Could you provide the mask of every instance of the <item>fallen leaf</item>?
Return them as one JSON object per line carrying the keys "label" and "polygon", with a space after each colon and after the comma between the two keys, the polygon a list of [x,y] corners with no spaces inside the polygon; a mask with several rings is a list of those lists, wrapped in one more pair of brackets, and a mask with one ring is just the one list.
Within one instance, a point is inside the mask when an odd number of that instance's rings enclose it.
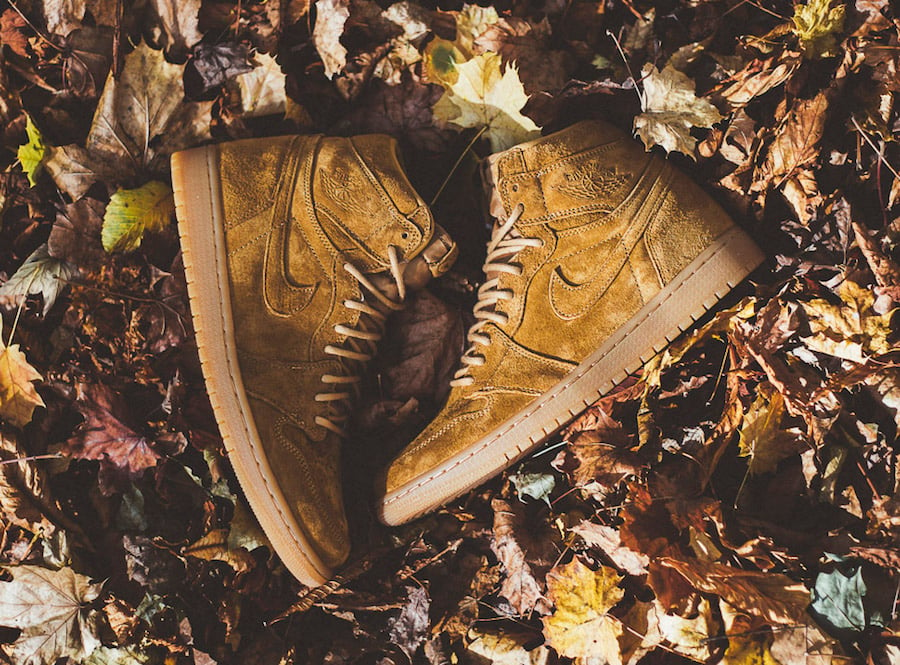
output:
{"label": "fallen leaf", "polygon": [[710,602],[706,599],[701,599],[695,609],[687,617],[672,613],[667,613],[658,601],[654,602],[651,612],[654,616],[654,622],[663,641],[667,642],[675,652],[699,662],[707,661],[710,657],[711,637],[716,634],[716,623],[714,619]]}
{"label": "fallen leaf", "polygon": [[44,143],[40,132],[35,125],[30,115],[26,115],[26,128],[27,142],[19,146],[17,153],[17,157],[19,160],[31,186],[36,185],[36,177],[41,167],[43,161],[47,153],[47,149]]}
{"label": "fallen leaf", "polygon": [[552,565],[555,555],[552,538],[543,533],[549,529],[549,524],[534,525],[528,521],[524,505],[494,498],[492,505],[494,512],[493,537],[491,547],[501,564],[506,575],[501,586],[500,593],[520,615],[526,616],[534,612],[546,614],[551,606],[544,595],[539,576]]}
{"label": "fallen leaf", "polygon": [[437,120],[462,128],[476,128],[484,130],[484,135],[490,140],[492,152],[498,152],[538,136],[540,128],[530,119],[520,113],[528,99],[514,66],[510,65],[501,73],[501,57],[493,53],[484,53],[456,66],[458,79],[444,94],[434,107],[434,115]]}
{"label": "fallen leaf", "polygon": [[696,139],[689,134],[692,127],[709,127],[724,118],[709,101],[696,97],[694,83],[684,74],[668,64],[661,72],[648,63],[642,71],[643,91],[641,95],[642,113],[634,117],[634,131],[642,140],[647,150],[658,144],[668,152],[677,151],[694,158]]}
{"label": "fallen leaf", "polygon": [[226,42],[212,45],[203,43],[197,45],[193,50],[193,55],[188,63],[185,73],[185,79],[186,83],[190,80],[202,94],[222,85],[239,75],[252,70],[253,66],[248,61],[248,50],[245,44]]}
{"label": "fallen leaf", "polygon": [[280,66],[273,57],[267,54],[256,53],[253,57],[251,70],[236,76],[235,81],[239,89],[243,114],[248,117],[254,117],[284,113],[286,106],[286,96],[285,87],[286,77]]}
{"label": "fallen leaf", "polygon": [[82,661],[81,665],[148,665],[152,662],[155,662],[155,655],[149,651],[143,651],[141,645],[134,645],[125,647],[107,647],[101,646],[94,650],[93,652],[86,660]]}
{"label": "fallen leaf", "polygon": [[489,660],[494,665],[546,665],[550,652],[546,646],[540,645],[530,650],[525,649],[524,645],[530,636],[517,636],[508,632],[494,633],[482,632],[473,629],[468,636],[472,640],[465,649]]}
{"label": "fallen leaf", "polygon": [[514,486],[519,499],[524,502],[524,497],[528,497],[545,502],[549,508],[550,504],[549,497],[556,485],[555,475],[546,473],[516,473],[509,476],[510,480]]}
{"label": "fallen leaf", "polygon": [[429,633],[430,622],[429,613],[431,603],[427,591],[420,585],[406,587],[407,600],[397,617],[389,621],[389,636],[391,643],[401,648],[411,662],[414,662],[416,655]]}
{"label": "fallen leaf", "polygon": [[572,527],[571,531],[579,536],[590,546],[599,549],[616,567],[630,575],[639,576],[646,575],[650,561],[649,557],[633,550],[622,543],[619,530],[611,527],[584,520],[576,526]]}
{"label": "fallen leaf", "polygon": [[836,289],[841,302],[837,303],[818,298],[802,304],[807,317],[811,334],[803,339],[806,346],[815,351],[860,363],[870,357],[887,353],[893,348],[890,342],[892,331],[891,323],[893,311],[883,314],[876,314],[874,310],[875,296],[871,291],[850,280],[844,280]]}
{"label": "fallen leaf", "polygon": [[54,149],[46,165],[60,187],[69,193],[83,194],[96,180],[110,180],[115,183],[127,182],[139,175],[165,170],[170,153],[209,137],[211,102],[188,102],[184,101],[183,66],[167,62],[162,51],[155,50],[142,43],[126,56],[118,78],[110,74],[103,89],[84,148],[72,145]]}
{"label": "fallen leaf", "polygon": [[145,232],[160,232],[169,224],[175,211],[173,194],[169,185],[156,181],[151,181],[136,189],[128,190],[120,189],[113,194],[104,214],[102,230],[102,243],[107,252],[121,251],[133,251],[139,247]]}
{"label": "fallen leaf", "polygon": [[796,582],[781,574],[738,569],[724,564],[699,560],[683,561],[663,556],[659,561],[662,565],[676,570],[692,585],[700,591],[719,595],[730,604],[752,615],[760,617],[773,624],[791,624],[801,621],[809,601],[809,592],[803,584]]}
{"label": "fallen leaf", "polygon": [[624,597],[624,592],[618,585],[624,579],[613,569],[602,565],[597,572],[589,568],[576,558],[569,563],[555,568],[547,576],[548,596],[553,603],[554,609],[551,615],[542,618],[546,642],[564,657],[589,659],[602,657],[610,665],[621,665],[618,637],[622,634],[622,624],[607,613]]}
{"label": "fallen leaf", "polygon": [[244,573],[256,566],[256,560],[246,549],[231,547],[228,541],[229,529],[213,529],[203,537],[187,546],[182,550],[182,554],[207,561],[216,560],[224,561],[238,573]]}
{"label": "fallen leaf", "polygon": [[316,20],[313,32],[312,39],[323,63],[326,77],[330,79],[343,70],[347,63],[347,49],[339,42],[350,14],[349,3],[345,0],[316,0]]}
{"label": "fallen leaf", "polygon": [[44,665],[55,662],[60,656],[80,660],[90,655],[100,644],[91,624],[94,612],[87,606],[99,596],[103,584],[91,584],[89,578],[76,573],[69,567],[53,570],[31,565],[5,567],[12,578],[12,582],[0,582],[0,625],[20,629],[21,633],[14,643],[2,646],[6,655],[19,665]]}
{"label": "fallen leaf", "polygon": [[72,265],[84,268],[98,265],[106,256],[103,250],[101,238],[102,219],[106,208],[105,204],[95,199],[86,197],[65,206],[58,212],[47,242],[47,248],[50,256]]}
{"label": "fallen leaf", "polygon": [[34,533],[44,532],[49,533],[53,530],[52,524],[46,517],[46,511],[55,509],[55,503],[50,494],[50,488],[45,474],[37,461],[31,458],[13,433],[0,430],[0,508],[5,522],[10,522]]}
{"label": "fallen leaf", "polygon": [[772,655],[780,665],[832,665],[848,660],[837,641],[829,637],[817,626],[812,621],[806,620],[802,624],[792,627],[786,627],[782,630],[775,631],[770,651]]}
{"label": "fallen leaf", "polygon": [[796,72],[802,61],[798,54],[788,51],[784,51],[777,56],[764,59],[752,59],[743,69],[732,76],[733,82],[720,93],[733,107],[743,107],[755,99],[786,82]]}
{"label": "fallen leaf", "polygon": [[748,472],[752,475],[773,472],[780,461],[799,454],[802,449],[802,438],[797,430],[785,431],[781,426],[785,411],[784,397],[769,384],[765,383],[759,386],[756,399],[744,415],[743,422],[739,432],[739,455],[750,458]]}
{"label": "fallen leaf", "polygon": [[474,41],[475,47],[481,52],[496,52],[502,57],[504,66],[515,63],[524,86],[526,93],[548,92],[552,94],[559,92],[568,80],[575,63],[568,52],[551,48],[551,27],[547,17],[539,23],[517,17],[504,17],[489,26]]}
{"label": "fallen leaf", "polygon": [[203,36],[199,29],[199,14],[201,6],[201,0],[151,0],[150,5],[161,23],[162,37],[159,41],[166,52],[181,55],[200,41]]}
{"label": "fallen leaf", "polygon": [[5,10],[0,17],[0,43],[8,47],[17,54],[25,58],[30,56],[30,52],[29,42],[23,30],[27,28],[27,23],[25,18],[18,12],[11,8]]}
{"label": "fallen leaf", "polygon": [[42,380],[42,376],[28,363],[24,353],[20,350],[18,343],[6,346],[0,338],[0,417],[10,424],[17,427],[23,427],[32,420],[34,408],[46,406],[43,400],[34,387],[33,382]]}
{"label": "fallen leaf", "polygon": [[64,36],[68,35],[71,31],[79,28],[84,17],[87,6],[86,0],[43,0],[40,4],[42,14],[46,22],[48,31],[53,34]]}
{"label": "fallen leaf", "polygon": [[0,288],[0,305],[17,306],[23,303],[29,295],[41,295],[43,300],[43,314],[46,315],[52,307],[61,291],[78,272],[76,267],[67,262],[50,256],[46,243],[39,246],[23,263],[19,268]]}
{"label": "fallen leaf", "polygon": [[807,4],[795,4],[794,9],[794,14],[792,18],[792,32],[799,37],[805,57],[812,59],[823,57],[829,57],[837,54],[837,41],[835,33],[843,31],[846,6],[841,2],[832,6],[835,0],[808,0]]}
{"label": "fallen leaf", "polygon": [[848,630],[863,631],[868,624],[863,600],[867,592],[867,588],[862,576],[862,567],[856,567],[853,573],[849,574],[839,569],[835,569],[829,572],[819,572],[813,589],[810,609],[830,626],[839,630]]}
{"label": "fallen leaf", "polygon": [[161,456],[154,449],[147,437],[137,433],[131,425],[125,422],[130,420],[130,411],[122,396],[115,393],[110,387],[100,384],[82,384],[77,385],[77,407],[86,420],[64,444],[65,452],[76,458],[96,460],[127,472],[132,477],[139,475],[142,471],[156,465]]}

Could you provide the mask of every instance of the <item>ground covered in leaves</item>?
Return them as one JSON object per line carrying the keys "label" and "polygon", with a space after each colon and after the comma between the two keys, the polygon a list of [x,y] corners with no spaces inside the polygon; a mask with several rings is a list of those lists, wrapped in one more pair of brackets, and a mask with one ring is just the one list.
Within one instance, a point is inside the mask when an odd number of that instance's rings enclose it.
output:
{"label": "ground covered in leaves", "polygon": [[[754,664],[896,663],[900,657],[900,498],[897,433],[900,422],[900,349],[891,320],[900,296],[900,113],[900,19],[888,0],[664,0],[505,0],[485,6],[361,0],[8,0],[0,4],[0,300],[3,321],[0,348],[0,647],[10,663],[112,663],[545,664],[703,663]],[[459,264],[394,319],[346,451],[347,498],[355,543],[351,560],[332,583],[313,591],[301,588],[272,556],[238,489],[226,459],[200,375],[172,210],[168,155],[206,141],[291,133],[390,133],[400,141],[413,182],[463,248]],[[429,420],[448,388],[479,279],[488,226],[476,173],[481,156],[589,116],[610,120],[686,170],[758,240],[770,260],[696,327],[505,476],[405,528],[385,529],[371,515],[368,478]]]}

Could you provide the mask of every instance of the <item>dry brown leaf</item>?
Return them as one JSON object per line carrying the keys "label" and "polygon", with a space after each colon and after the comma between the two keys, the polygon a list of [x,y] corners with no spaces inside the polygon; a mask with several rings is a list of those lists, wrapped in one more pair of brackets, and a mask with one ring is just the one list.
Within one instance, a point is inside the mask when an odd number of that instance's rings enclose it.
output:
{"label": "dry brown leaf", "polygon": [[43,399],[37,392],[33,382],[42,380],[42,376],[31,366],[17,343],[6,347],[0,338],[0,417],[13,426],[22,427],[29,423],[32,419],[35,408],[45,406]]}
{"label": "dry brown leaf", "polygon": [[534,612],[545,615],[550,609],[550,602],[545,598],[539,576],[552,565],[556,555],[549,524],[529,524],[526,515],[527,508],[519,502],[510,502],[495,498],[492,503],[494,514],[493,536],[491,547],[502,565],[506,575],[501,586],[500,593],[520,615],[526,616]]}
{"label": "dry brown leaf", "polygon": [[343,70],[347,63],[347,49],[340,41],[346,22],[350,15],[349,1],[345,0],[317,0],[315,4],[316,8],[316,20],[313,32],[312,39],[325,67],[325,75],[330,79]]}
{"label": "dry brown leaf", "polygon": [[733,82],[720,93],[733,107],[739,108],[787,81],[799,67],[803,60],[798,54],[786,51],[775,57],[751,60],[744,68],[733,76]]}
{"label": "dry brown leaf", "polygon": [[794,581],[784,575],[770,572],[765,573],[739,569],[723,564],[697,560],[685,561],[663,556],[658,563],[677,571],[697,590],[718,595],[732,605],[752,615],[760,617],[773,624],[790,625],[802,621],[810,599],[809,590],[802,584]]}
{"label": "dry brown leaf", "polygon": [[53,529],[52,523],[47,519],[45,512],[48,508],[52,510],[56,507],[50,493],[50,488],[44,473],[38,462],[29,458],[27,451],[22,447],[17,436],[10,432],[0,431],[0,509],[3,521],[10,522],[35,533],[42,531],[49,534]]}
{"label": "dry brown leaf", "polygon": [[766,382],[758,386],[756,399],[743,416],[743,423],[739,432],[739,443],[740,455],[750,458],[748,472],[752,475],[773,472],[780,461],[799,454],[803,448],[803,441],[799,432],[795,430],[783,430],[781,425],[785,412],[784,397]]}
{"label": "dry brown leaf", "polygon": [[47,28],[50,33],[65,36],[74,30],[81,27],[81,22],[84,17],[87,6],[86,0],[42,0],[41,5],[41,11],[47,24]]}
{"label": "dry brown leaf", "polygon": [[151,0],[150,4],[159,19],[162,32],[162,38],[158,40],[167,52],[182,54],[199,42],[203,36],[199,29],[199,14],[201,7],[201,0]]}
{"label": "dry brown leaf", "polygon": [[589,546],[597,548],[612,561],[614,565],[630,575],[637,576],[646,575],[650,559],[645,555],[634,551],[622,543],[620,533],[617,529],[585,520],[571,529],[571,531],[581,537]]}
{"label": "dry brown leaf", "polygon": [[546,642],[563,657],[589,659],[593,658],[604,659],[610,665],[621,665],[620,649],[618,639],[624,630],[619,620],[609,615],[609,611],[624,597],[624,592],[618,585],[624,579],[614,569],[603,566],[595,572],[576,558],[569,563],[555,568],[547,575],[548,595],[554,606],[553,614],[542,619]]}
{"label": "dry brown leaf", "polygon": [[489,660],[494,665],[543,665],[547,663],[550,652],[546,646],[540,645],[530,650],[526,649],[524,645],[533,637],[528,634],[519,636],[509,632],[491,633],[472,630],[468,636],[471,641],[467,646],[467,650]]}
{"label": "dry brown leaf", "polygon": [[215,560],[223,561],[233,568],[237,573],[244,573],[254,567],[256,562],[252,555],[244,548],[234,548],[229,546],[228,537],[229,529],[213,529],[203,537],[187,546],[183,550],[183,554],[208,561]]}

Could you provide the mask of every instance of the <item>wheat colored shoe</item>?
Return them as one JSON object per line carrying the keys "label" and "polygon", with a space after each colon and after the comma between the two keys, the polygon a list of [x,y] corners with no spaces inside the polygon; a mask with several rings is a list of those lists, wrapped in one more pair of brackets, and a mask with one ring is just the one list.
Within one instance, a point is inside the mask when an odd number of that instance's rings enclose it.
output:
{"label": "wheat colored shoe", "polygon": [[486,280],[479,290],[469,342],[446,405],[431,424],[390,465],[378,488],[380,518],[387,524],[403,523],[437,507],[485,481],[527,453],[642,364],[699,317],[764,259],[758,248],[701,189],[663,159],[650,153],[614,127],[600,122],[586,122],[491,157],[486,168],[492,196],[491,208],[496,220],[484,267]]}
{"label": "wheat colored shoe", "polygon": [[323,583],[346,558],[350,547],[342,499],[340,445],[363,365],[374,355],[387,313],[402,307],[404,292],[447,270],[455,255],[455,248],[411,186],[399,165],[395,143],[386,136],[363,136],[350,139],[306,136],[248,140],[190,150],[172,156],[172,176],[191,307],[205,380],[230,460],[251,507],[284,564],[302,583],[312,586]]}

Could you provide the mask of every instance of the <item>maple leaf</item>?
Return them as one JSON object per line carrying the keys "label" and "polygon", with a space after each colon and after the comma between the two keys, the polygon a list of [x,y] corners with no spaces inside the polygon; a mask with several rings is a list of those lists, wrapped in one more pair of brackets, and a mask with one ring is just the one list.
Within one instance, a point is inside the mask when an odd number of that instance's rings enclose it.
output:
{"label": "maple leaf", "polygon": [[40,132],[35,125],[30,115],[26,115],[26,128],[27,142],[19,146],[17,153],[17,157],[19,160],[31,186],[36,185],[36,176],[40,169],[43,161],[47,153],[47,149],[44,143]]}
{"label": "maple leaf", "polygon": [[129,411],[123,398],[107,386],[99,384],[77,384],[77,407],[86,420],[72,437],[65,443],[65,451],[74,457],[83,459],[100,460],[102,465],[108,465],[125,471],[132,476],[136,476],[145,469],[155,466],[161,456],[154,450],[150,441],[125,422],[128,418]]}
{"label": "maple leaf", "polygon": [[340,38],[343,33],[346,22],[350,15],[349,2],[345,0],[317,0],[315,4],[316,8],[316,20],[312,37],[313,42],[325,67],[325,76],[330,79],[343,70],[346,65],[348,50],[340,43]]}
{"label": "maple leaf", "polygon": [[480,128],[490,141],[492,152],[500,152],[539,135],[539,127],[529,118],[520,113],[528,99],[515,67],[510,65],[501,73],[501,57],[493,53],[484,53],[456,66],[458,80],[451,85],[434,107],[435,119],[462,128]]}
{"label": "maple leaf", "polygon": [[46,245],[50,256],[76,266],[87,267],[96,265],[105,258],[101,238],[102,219],[106,207],[104,203],[92,198],[82,198],[58,211]]}
{"label": "maple leaf", "polygon": [[44,401],[34,388],[33,381],[42,381],[42,376],[28,363],[24,353],[20,350],[18,343],[6,347],[0,338],[0,416],[9,423],[17,427],[23,427],[31,421],[35,407],[45,407]]}
{"label": "maple leaf", "polygon": [[253,69],[237,76],[234,80],[240,91],[241,104],[244,116],[252,117],[284,113],[286,106],[286,96],[285,87],[286,77],[277,61],[271,55],[256,53],[253,58]]}
{"label": "maple leaf", "polygon": [[183,66],[166,62],[163,52],[141,43],[126,58],[117,78],[111,72],[104,86],[84,148],[74,144],[53,148],[45,166],[62,190],[79,199],[96,180],[120,183],[129,181],[139,175],[167,169],[167,157],[172,153],[209,137],[212,102],[184,102]]}
{"label": "maple leaf", "polygon": [[5,568],[13,578],[11,582],[0,582],[0,625],[20,629],[21,633],[14,643],[3,647],[9,657],[19,665],[45,665],[65,656],[79,660],[91,654],[100,643],[91,624],[94,612],[87,606],[99,596],[102,584],[91,584],[89,578],[76,573],[69,566],[54,571],[30,564]]}
{"label": "maple leaf", "polygon": [[845,280],[836,289],[841,302],[836,304],[823,299],[814,299],[802,305],[806,314],[811,334],[803,339],[806,345],[812,350],[860,363],[870,357],[887,353],[893,348],[889,340],[892,334],[891,322],[893,311],[883,314],[876,314],[874,310],[875,296],[871,291],[850,280]]}
{"label": "maple leaf", "polygon": [[46,477],[38,463],[29,457],[26,451],[21,445],[18,438],[11,433],[0,430],[0,510],[5,521],[13,523],[35,533],[42,531],[49,534],[53,529],[52,524],[45,516],[46,509],[55,510],[55,505],[51,497]]}
{"label": "maple leaf", "polygon": [[624,578],[611,568],[602,566],[595,572],[576,558],[569,563],[555,568],[547,576],[548,595],[555,607],[552,615],[542,618],[546,642],[562,656],[573,658],[601,658],[611,665],[622,665],[618,638],[622,633],[622,624],[607,613],[624,598],[624,592],[618,585]]}
{"label": "maple leaf", "polygon": [[786,431],[781,428],[781,423],[785,413],[784,397],[769,384],[765,383],[758,388],[757,397],[744,416],[743,423],[739,432],[739,441],[740,455],[751,457],[748,469],[750,474],[767,473],[774,470],[780,461],[801,453],[802,439],[798,431]]}
{"label": "maple leaf", "polygon": [[798,4],[794,6],[794,15],[792,19],[792,30],[799,38],[805,57],[812,59],[836,55],[837,40],[835,34],[843,30],[846,8],[843,3],[839,3],[832,7],[833,0],[808,0],[807,4]]}
{"label": "maple leaf", "polygon": [[104,214],[102,230],[102,245],[108,252],[119,251],[132,251],[138,248],[146,231],[155,232],[162,231],[169,223],[175,210],[172,189],[167,185],[157,181],[151,181],[136,189],[128,190],[120,189],[113,194]]}
{"label": "maple leaf", "polygon": [[723,117],[709,101],[696,97],[694,83],[686,75],[668,64],[661,72],[648,63],[642,71],[643,91],[641,95],[642,113],[634,118],[634,131],[642,140],[647,150],[658,144],[668,152],[677,151],[694,158],[696,139],[689,134],[692,127],[711,127]]}

